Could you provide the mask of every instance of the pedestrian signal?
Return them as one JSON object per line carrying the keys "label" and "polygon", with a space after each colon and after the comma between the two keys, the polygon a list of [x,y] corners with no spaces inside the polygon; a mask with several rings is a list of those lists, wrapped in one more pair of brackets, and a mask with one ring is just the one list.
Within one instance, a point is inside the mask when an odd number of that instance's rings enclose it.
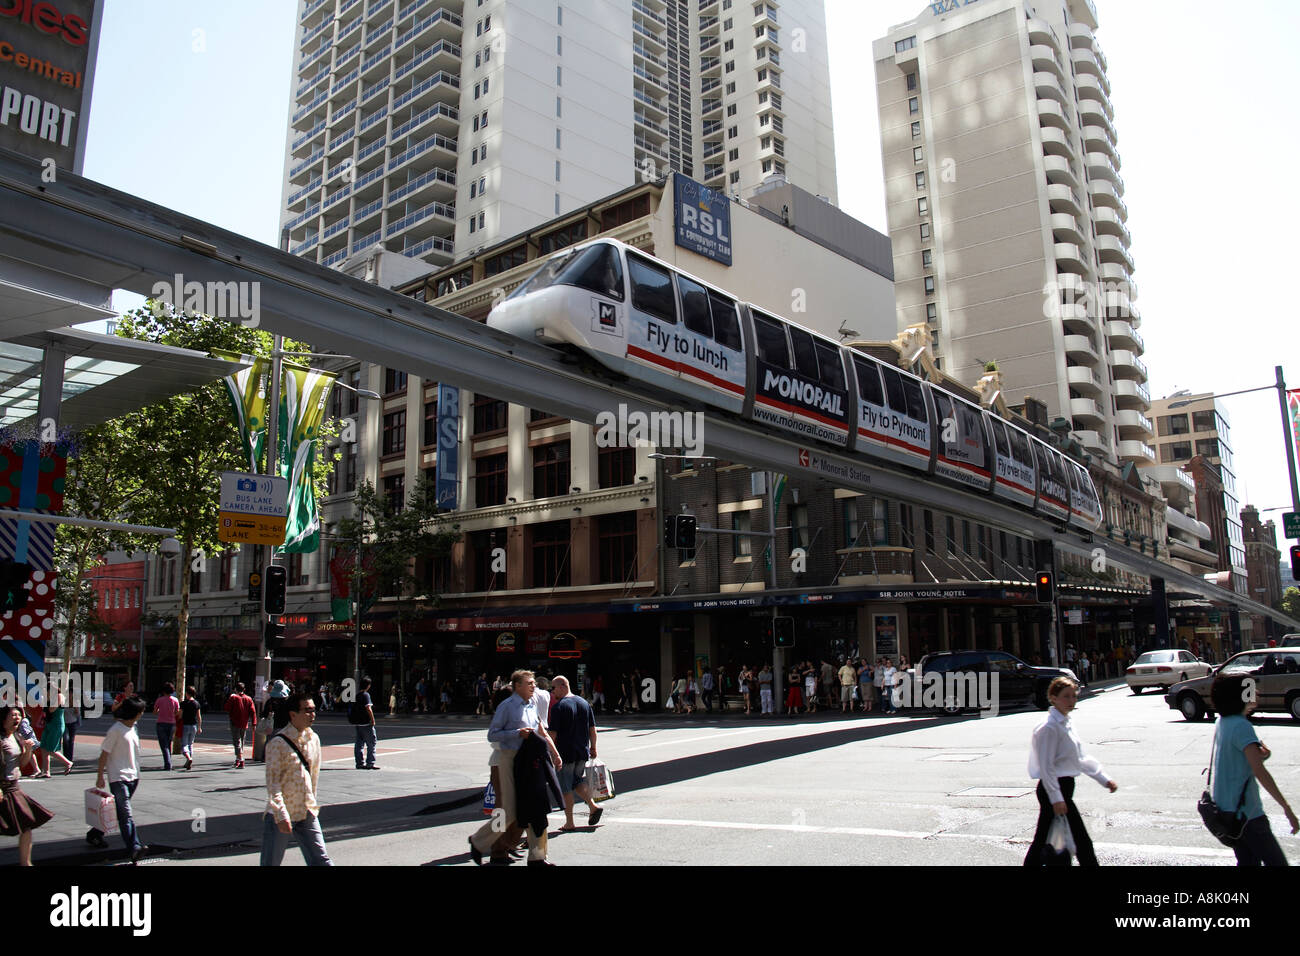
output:
{"label": "pedestrian signal", "polygon": [[1049,604],[1053,602],[1054,598],[1054,576],[1052,572],[1048,571],[1039,571],[1036,576],[1036,599],[1039,604]]}
{"label": "pedestrian signal", "polygon": [[775,617],[772,622],[773,643],[775,647],[793,647],[795,643],[795,623],[793,617]]}

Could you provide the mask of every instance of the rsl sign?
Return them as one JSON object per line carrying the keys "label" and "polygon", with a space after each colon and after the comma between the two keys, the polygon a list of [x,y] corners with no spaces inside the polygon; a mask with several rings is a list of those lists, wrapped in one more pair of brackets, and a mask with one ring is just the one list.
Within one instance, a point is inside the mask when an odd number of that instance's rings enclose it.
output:
{"label": "rsl sign", "polygon": [[724,193],[710,189],[695,181],[678,173],[674,173],[674,206],[675,244],[727,266],[732,266],[732,249],[729,201]]}
{"label": "rsl sign", "polygon": [[284,543],[288,512],[288,478],[233,472],[223,472],[222,479],[218,526],[218,538],[224,542],[279,546]]}

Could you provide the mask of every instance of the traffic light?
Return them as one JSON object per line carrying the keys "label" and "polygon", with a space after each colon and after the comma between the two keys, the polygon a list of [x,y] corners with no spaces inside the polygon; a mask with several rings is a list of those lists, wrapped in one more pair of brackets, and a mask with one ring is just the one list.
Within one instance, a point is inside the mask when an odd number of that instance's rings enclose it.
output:
{"label": "traffic light", "polygon": [[284,641],[285,626],[278,617],[272,617],[264,624],[264,642],[267,650],[269,651],[278,649]]}
{"label": "traffic light", "polygon": [[284,613],[286,604],[286,594],[287,572],[283,566],[271,565],[265,569],[265,609],[268,614],[276,615]]}
{"label": "traffic light", "polygon": [[1294,577],[1300,570],[1300,545],[1291,545],[1289,550],[1292,575]]}
{"label": "traffic light", "polygon": [[775,647],[793,647],[795,643],[795,629],[793,617],[774,617],[772,621],[773,643]]}
{"label": "traffic light", "polygon": [[27,564],[7,558],[0,560],[0,600],[2,604],[0,611],[16,611],[22,609],[28,602],[31,593],[25,586],[30,579],[32,568]]}
{"label": "traffic light", "polygon": [[678,515],[677,518],[675,539],[677,548],[690,551],[696,549],[697,523],[694,515]]}
{"label": "traffic light", "polygon": [[1036,587],[1036,599],[1039,604],[1049,604],[1053,602],[1054,598],[1054,577],[1052,571],[1039,571],[1036,576],[1035,589]]}

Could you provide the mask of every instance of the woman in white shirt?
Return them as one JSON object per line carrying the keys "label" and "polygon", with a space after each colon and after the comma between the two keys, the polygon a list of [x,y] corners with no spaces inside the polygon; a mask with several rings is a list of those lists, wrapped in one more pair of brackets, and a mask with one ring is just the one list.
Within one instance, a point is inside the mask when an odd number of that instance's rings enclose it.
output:
{"label": "woman in white shirt", "polygon": [[1083,772],[1114,793],[1119,787],[1103,771],[1098,761],[1085,755],[1082,744],[1074,733],[1069,714],[1077,704],[1077,683],[1066,677],[1057,677],[1050,685],[1047,696],[1051,705],[1047,720],[1035,730],[1031,743],[1028,768],[1030,778],[1039,780],[1036,790],[1040,811],[1035,835],[1024,860],[1025,867],[1043,865],[1043,851],[1051,824],[1056,816],[1066,816],[1073,836],[1078,861],[1081,866],[1097,866],[1097,860],[1088,834],[1073,799],[1074,777]]}

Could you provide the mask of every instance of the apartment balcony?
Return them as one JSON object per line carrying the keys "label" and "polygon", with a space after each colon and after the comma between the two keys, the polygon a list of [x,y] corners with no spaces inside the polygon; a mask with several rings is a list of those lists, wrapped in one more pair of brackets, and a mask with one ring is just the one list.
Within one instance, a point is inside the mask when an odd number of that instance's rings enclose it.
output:
{"label": "apartment balcony", "polygon": [[1096,99],[1081,97],[1078,103],[1078,109],[1084,125],[1096,125],[1102,127],[1108,134],[1113,141],[1117,142],[1118,138],[1114,128],[1113,119],[1101,102]]}
{"label": "apartment balcony", "polygon": [[1098,102],[1102,107],[1108,120],[1113,124],[1114,114],[1110,99],[1098,79],[1086,74],[1076,76],[1076,85],[1081,103],[1085,100],[1092,100]]}
{"label": "apartment balcony", "polygon": [[700,70],[700,76],[715,76],[719,75],[722,68],[722,61],[720,57],[705,57],[701,59]]}
{"label": "apartment balcony", "polygon": [[[325,154],[323,142],[319,145],[313,147],[309,155],[301,159],[290,168],[290,179],[296,177]],[[307,145],[324,131],[325,125],[321,122],[312,131],[295,141],[292,148],[294,152]]]}
{"label": "apartment balcony", "polygon": [[440,40],[431,46],[416,52],[413,57],[398,66],[393,78],[397,82],[412,74],[417,82],[439,71],[447,71],[458,76],[461,70],[462,50],[458,45],[450,41]]}
{"label": "apartment balcony", "polygon": [[1055,257],[1058,271],[1083,274],[1087,272],[1088,264],[1079,246],[1073,243],[1056,242],[1055,247]]}
{"label": "apartment balcony", "polygon": [[634,119],[636,131],[641,135],[656,142],[660,142],[669,138],[669,130],[664,126],[651,120],[642,113],[634,111]]}
{"label": "apartment balcony", "polygon": [[1088,190],[1093,203],[1094,207],[1108,207],[1116,210],[1122,220],[1126,221],[1128,216],[1127,207],[1122,198],[1119,189],[1111,182],[1104,180],[1096,180],[1088,182]]}
{"label": "apartment balcony", "polygon": [[374,27],[367,27],[363,44],[364,48],[368,51],[375,49],[378,44],[391,40],[394,20],[391,16],[384,22]]}
{"label": "apartment balcony", "polygon": [[394,140],[401,138],[420,130],[427,125],[429,130],[447,135],[454,135],[459,132],[459,110],[444,103],[438,103],[414,115],[409,119],[394,127],[392,133]]}
{"label": "apartment balcony", "polygon": [[1031,59],[1035,71],[1050,72],[1054,74],[1063,85],[1065,81],[1065,74],[1059,62],[1055,48],[1046,44],[1033,44],[1030,48]]}
{"label": "apartment balcony", "polygon": [[1140,466],[1144,464],[1153,464],[1157,461],[1154,448],[1142,441],[1136,440],[1121,440],[1118,444],[1116,449],[1118,457],[1123,461],[1132,461]]}
{"label": "apartment balcony", "polygon": [[453,165],[457,151],[457,141],[440,135],[434,135],[411,146],[404,151],[390,158],[386,166],[387,171],[392,172],[411,160],[431,153],[433,161],[446,165]]}
{"label": "apartment balcony", "polygon": [[[654,11],[640,0],[632,0],[632,6],[634,13],[646,18],[650,21],[662,27],[666,27],[667,22],[665,17]],[[716,22],[716,16],[712,19]]]}
{"label": "apartment balcony", "polygon": [[1070,403],[1071,415],[1077,425],[1081,423],[1084,428],[1091,428],[1103,426],[1105,419],[1103,414],[1096,401],[1091,398],[1071,398]]}
{"label": "apartment balcony", "polygon": [[1147,369],[1144,362],[1132,352],[1127,350],[1113,350],[1110,355],[1111,365],[1116,378],[1123,378],[1146,382],[1148,378]]}
{"label": "apartment balcony", "polygon": [[1097,452],[1104,455],[1105,450],[1100,434],[1097,430],[1088,427],[1081,421],[1073,421],[1071,429],[1071,435],[1090,452]]}
{"label": "apartment balcony", "polygon": [[1099,277],[1103,283],[1116,286],[1127,286],[1132,284],[1131,271],[1125,264],[1113,263],[1103,263],[1098,271]]}
{"label": "apartment balcony", "polygon": [[[634,64],[633,66],[634,86],[639,81],[650,84],[651,89],[667,93],[669,88],[663,79]],[[721,85],[721,80],[706,80],[701,86],[702,93]]]}
{"label": "apartment balcony", "polygon": [[[644,151],[665,161],[669,161],[669,156],[667,150],[662,144],[637,133],[633,135],[636,147]],[[705,155],[705,159],[710,155],[707,151]],[[715,152],[720,151],[721,147],[718,147]]]}
{"label": "apartment balcony", "polygon": [[457,179],[454,172],[441,168],[435,168],[390,191],[388,199],[390,203],[402,200],[413,202],[439,196],[454,203]]}
{"label": "apartment balcony", "polygon": [[1075,154],[1075,147],[1069,134],[1064,130],[1050,127],[1040,129],[1044,154],[1064,157],[1071,160]]}
{"label": "apartment balcony", "polygon": [[[347,69],[354,62],[353,58],[358,57],[355,61],[359,67],[359,56],[362,46],[359,40],[348,47],[343,49],[335,59],[334,70],[336,74]],[[340,46],[344,39],[342,36],[339,41]],[[360,21],[355,25],[360,27]]]}
{"label": "apartment balcony", "polygon": [[1130,440],[1147,441],[1154,437],[1154,432],[1151,420],[1140,411],[1135,410],[1121,410],[1116,413],[1115,422],[1122,440]]}
{"label": "apartment balcony", "polygon": [[697,12],[701,17],[711,13],[718,13],[719,0],[699,0]]}
{"label": "apartment balcony", "polygon": [[1085,208],[1079,199],[1078,195],[1069,186],[1061,184],[1050,184],[1047,189],[1050,209],[1052,213],[1063,213],[1077,216],[1082,214]]}
{"label": "apartment balcony", "polygon": [[634,54],[653,71],[667,72],[669,67],[668,59],[655,53],[638,41],[634,41],[633,46]]}
{"label": "apartment balcony", "polygon": [[1113,384],[1113,392],[1117,407],[1121,409],[1134,408],[1140,410],[1149,410],[1151,406],[1149,390],[1143,383],[1135,380],[1117,379]]}
{"label": "apartment balcony", "polygon": [[633,89],[633,95],[635,100],[649,111],[653,113],[664,120],[668,118],[668,112],[666,103],[658,100],[643,91],[638,89]]}
{"label": "apartment balcony", "polygon": [[1074,18],[1095,30],[1098,25],[1097,13],[1093,0],[1069,0],[1069,9]]}
{"label": "apartment balcony", "polygon": [[[703,99],[701,106],[701,114],[702,118],[710,115],[721,110],[723,105],[720,97],[713,99]],[[637,92],[634,89],[634,98]]]}
{"label": "apartment balcony", "polygon": [[291,194],[286,203],[286,207],[290,209],[306,199],[312,192],[319,188],[322,183],[322,176],[316,176],[307,185]]}
{"label": "apartment balcony", "polygon": [[1086,364],[1098,363],[1100,358],[1091,338],[1085,335],[1072,334],[1064,336],[1064,346],[1067,357],[1076,361]]}
{"label": "apartment balcony", "polygon": [[462,35],[462,20],[458,15],[447,9],[441,8],[428,15],[419,19],[408,29],[401,32],[398,37],[394,49],[399,51],[408,43],[418,39],[427,41],[435,40],[452,45],[459,43]]}
{"label": "apartment balcony", "polygon": [[1038,99],[1050,99],[1056,101],[1064,108],[1068,108],[1070,103],[1061,82],[1054,73],[1047,71],[1038,71],[1033,74],[1033,80]]}
{"label": "apartment balcony", "polygon": [[1115,187],[1117,192],[1122,196],[1124,189],[1124,185],[1115,162],[1109,154],[1102,152],[1090,152],[1085,155],[1085,163],[1089,176],[1092,181],[1100,179],[1110,182]]}
{"label": "apartment balcony", "polygon": [[1128,321],[1113,319],[1107,321],[1106,326],[1107,337],[1112,349],[1127,349],[1141,355],[1145,350],[1143,337],[1133,327]]}
{"label": "apartment balcony", "polygon": [[1092,124],[1084,126],[1082,131],[1085,149],[1089,152],[1103,153],[1111,157],[1117,170],[1121,167],[1121,163],[1118,152],[1110,134],[1105,127]]}
{"label": "apartment balcony", "polygon": [[1050,218],[1053,235],[1058,243],[1068,243],[1083,244],[1085,234],[1076,216],[1069,214],[1052,214]]}
{"label": "apartment balcony", "polygon": [[714,138],[721,138],[724,133],[723,125],[721,120],[711,120],[702,123],[701,130],[702,138],[706,140]]}
{"label": "apartment balcony", "polygon": [[319,22],[321,14],[325,7],[332,0],[313,0],[305,6],[300,16],[300,24],[305,28],[310,28]]}
{"label": "apartment balcony", "polygon": [[1110,264],[1124,265],[1130,275],[1135,269],[1134,260],[1121,239],[1107,235],[1099,235],[1096,240],[1095,247],[1103,266]]}
{"label": "apartment balcony", "polygon": [[1058,156],[1045,156],[1044,162],[1048,183],[1065,185],[1076,190],[1079,186],[1079,181],[1068,160]]}
{"label": "apartment balcony", "polygon": [[1067,32],[1071,49],[1092,49],[1095,42],[1093,29],[1086,24],[1079,22],[1068,25]]}
{"label": "apartment balcony", "polygon": [[291,121],[294,125],[306,122],[313,122],[325,116],[328,108],[329,91],[321,90],[313,99],[296,110]]}
{"label": "apartment balcony", "polygon": [[[658,54],[666,54],[668,48],[665,40],[661,38],[658,31],[650,28],[634,19],[633,23],[634,39],[639,36],[646,43]],[[701,46],[702,53],[706,48],[702,41]]]}
{"label": "apartment balcony", "polygon": [[407,106],[413,109],[424,109],[438,102],[459,103],[460,77],[444,71],[435,74],[413,85],[410,89],[395,96],[391,108],[395,111]]}
{"label": "apartment balcony", "polygon": [[1039,99],[1036,104],[1038,113],[1040,126],[1049,127],[1065,130],[1070,130],[1070,119],[1061,105],[1054,100],[1048,99]]}
{"label": "apartment balcony", "polygon": [[721,180],[725,174],[725,168],[723,164],[718,164],[714,165],[706,165],[704,175],[704,185],[711,185],[713,180]]}
{"label": "apartment balcony", "polygon": [[1118,211],[1109,207],[1101,206],[1094,210],[1092,218],[1099,235],[1109,235],[1120,239],[1126,247],[1131,246],[1131,233],[1121,218]]}
{"label": "apartment balcony", "polygon": [[1028,32],[1031,45],[1043,44],[1059,50],[1060,46],[1058,39],[1050,24],[1045,20],[1038,18],[1028,18],[1027,23]]}
{"label": "apartment balcony", "polygon": [[[1091,335],[1095,328],[1086,303],[1082,302],[1069,302],[1059,304],[1059,313],[1065,331],[1069,334]],[[1067,273],[1068,274],[1057,274],[1059,279],[1067,276],[1077,277]]]}
{"label": "apartment balcony", "polygon": [[1092,75],[1102,79],[1105,72],[1102,68],[1092,47],[1073,47],[1070,54],[1077,73]]}
{"label": "apartment balcony", "polygon": [[1085,392],[1092,396],[1100,396],[1102,391],[1100,382],[1095,371],[1089,367],[1078,365],[1067,365],[1067,381],[1070,388],[1080,392]]}
{"label": "apartment balcony", "polygon": [[299,42],[300,48],[304,48],[334,24],[335,16],[331,13],[314,26],[304,32],[302,37]]}

